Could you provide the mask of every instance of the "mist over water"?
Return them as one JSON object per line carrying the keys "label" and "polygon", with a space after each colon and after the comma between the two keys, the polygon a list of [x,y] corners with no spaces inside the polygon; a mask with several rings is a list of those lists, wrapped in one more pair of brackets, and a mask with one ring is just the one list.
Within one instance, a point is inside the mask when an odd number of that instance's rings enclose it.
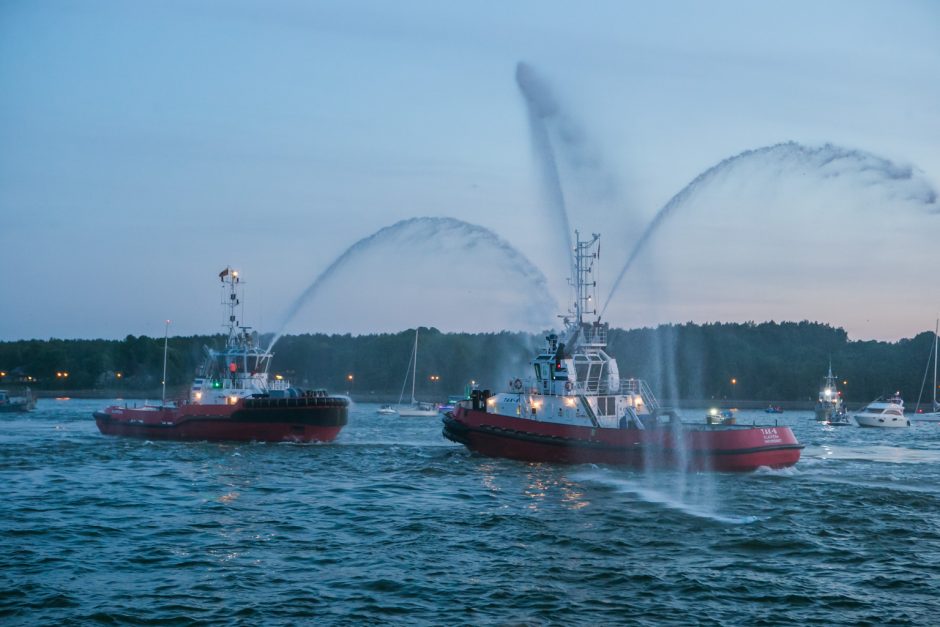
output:
{"label": "mist over water", "polygon": [[[423,324],[435,325],[442,329],[467,330],[463,315],[457,324],[450,323],[446,313],[450,309],[475,308],[477,330],[536,329],[549,325],[558,306],[551,297],[544,274],[512,245],[488,229],[453,218],[421,217],[400,221],[356,242],[332,262],[289,306],[270,346],[274,345],[292,323],[302,323],[307,329],[370,332],[408,328]],[[368,318],[357,325],[356,312],[382,311],[382,324]]]}

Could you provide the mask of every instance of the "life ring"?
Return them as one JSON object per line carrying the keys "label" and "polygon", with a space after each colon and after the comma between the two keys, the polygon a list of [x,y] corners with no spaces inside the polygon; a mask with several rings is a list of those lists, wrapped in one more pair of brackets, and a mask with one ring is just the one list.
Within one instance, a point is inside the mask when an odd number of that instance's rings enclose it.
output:
{"label": "life ring", "polygon": [[513,386],[516,390],[520,390],[522,387],[522,383],[520,379],[516,378],[513,382]]}
{"label": "life ring", "polygon": [[571,391],[573,387],[571,381],[566,381],[565,384],[565,390],[567,391]]}

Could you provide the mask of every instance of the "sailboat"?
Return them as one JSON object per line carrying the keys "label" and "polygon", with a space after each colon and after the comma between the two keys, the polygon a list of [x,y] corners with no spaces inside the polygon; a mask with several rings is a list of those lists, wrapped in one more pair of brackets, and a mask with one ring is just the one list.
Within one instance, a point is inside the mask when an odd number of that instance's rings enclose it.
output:
{"label": "sailboat", "polygon": [[[933,356],[933,383],[932,406],[932,412],[919,413],[916,408],[914,413],[911,417],[911,420],[917,422],[940,422],[940,404],[937,399],[937,393],[938,383],[937,372],[938,342],[940,342],[940,319],[938,319],[935,329],[935,342]],[[927,368],[924,379],[926,382],[927,372],[929,370],[931,359],[928,358]]]}
{"label": "sailboat", "polygon": [[[433,417],[438,415],[438,410],[434,404],[417,401],[415,397],[416,369],[418,350],[418,330],[416,327],[415,340],[411,362],[412,370],[411,377],[412,381],[411,404],[402,407],[401,402],[404,391],[404,383],[397,410],[398,416],[407,417]],[[405,384],[407,381],[408,376],[406,371]]]}

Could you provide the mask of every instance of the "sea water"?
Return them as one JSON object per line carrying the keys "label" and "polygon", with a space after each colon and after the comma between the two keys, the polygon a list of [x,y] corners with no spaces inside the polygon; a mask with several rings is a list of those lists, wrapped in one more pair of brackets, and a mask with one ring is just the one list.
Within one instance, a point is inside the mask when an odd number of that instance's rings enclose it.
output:
{"label": "sea water", "polygon": [[[740,411],[738,420],[788,424],[806,448],[796,468],[710,476],[706,495],[695,492],[696,478],[600,466],[531,464],[476,456],[442,438],[439,419],[376,416],[377,404],[353,405],[349,423],[335,443],[308,445],[161,442],[100,436],[90,414],[106,401],[41,399],[35,413],[0,416],[0,623],[7,624],[576,624],[935,624],[940,600],[940,426],[923,424],[887,431],[824,427],[807,411],[774,416]],[[686,412],[686,420],[704,420],[704,411]]]}

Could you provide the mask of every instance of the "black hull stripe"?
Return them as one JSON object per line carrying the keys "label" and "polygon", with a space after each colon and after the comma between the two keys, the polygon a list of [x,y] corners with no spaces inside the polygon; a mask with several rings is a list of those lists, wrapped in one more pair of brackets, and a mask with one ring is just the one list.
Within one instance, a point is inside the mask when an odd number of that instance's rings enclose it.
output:
{"label": "black hull stripe", "polygon": [[199,415],[193,414],[185,415],[169,424],[134,422],[126,418],[117,418],[104,412],[94,412],[94,418],[104,423],[124,427],[170,430],[200,422],[209,424],[234,423],[239,425],[256,424],[270,425],[278,423],[319,427],[345,426],[348,422],[348,415],[345,407],[338,407],[330,411],[324,408],[313,411],[309,408],[296,409],[287,408],[274,411],[268,410],[239,410],[228,416]]}
{"label": "black hull stripe", "polygon": [[[515,430],[485,425],[478,427],[471,427],[452,419],[444,419],[444,436],[454,442],[467,445],[468,441],[465,435],[471,433],[480,433],[484,435],[502,437],[522,441],[571,448],[586,448],[600,450],[628,451],[630,447],[556,436],[543,436]],[[688,452],[694,455],[704,456],[731,455],[742,455],[763,452],[786,450],[801,450],[805,446],[798,444],[772,445],[739,449],[709,450],[693,450]],[[638,443],[633,443],[632,450],[641,451],[647,448],[655,448],[655,445]]]}

